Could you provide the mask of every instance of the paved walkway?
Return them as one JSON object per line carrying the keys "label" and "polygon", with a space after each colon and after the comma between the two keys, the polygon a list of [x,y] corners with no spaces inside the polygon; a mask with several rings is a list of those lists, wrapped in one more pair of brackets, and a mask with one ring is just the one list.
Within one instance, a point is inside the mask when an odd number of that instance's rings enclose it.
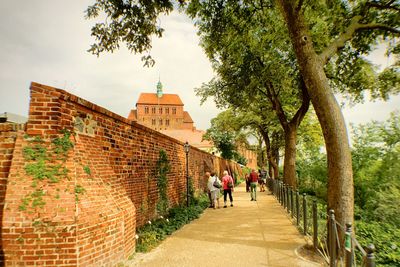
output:
{"label": "paved walkway", "polygon": [[125,263],[125,266],[180,267],[245,266],[253,267],[258,266],[284,267],[295,266],[320,266],[314,263],[298,257],[295,250],[306,243],[304,239],[290,221],[283,209],[272,196],[265,192],[257,192],[257,202],[250,201],[249,193],[245,192],[244,183],[234,189],[234,207],[215,209],[207,209],[200,218],[185,226],[166,239],[155,249],[148,253],[135,255],[134,259]]}

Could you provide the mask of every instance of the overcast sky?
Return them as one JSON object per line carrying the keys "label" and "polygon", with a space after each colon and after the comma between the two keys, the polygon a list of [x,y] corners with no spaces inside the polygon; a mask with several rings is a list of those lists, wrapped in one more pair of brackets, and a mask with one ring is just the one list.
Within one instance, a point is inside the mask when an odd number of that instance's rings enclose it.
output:
{"label": "overcast sky", "polygon": [[[213,74],[210,64],[198,44],[199,40],[194,27],[189,19],[176,12],[161,20],[162,25],[166,30],[162,39],[153,39],[152,55],[157,64],[152,68],[143,67],[140,57],[128,53],[124,48],[112,54],[103,54],[98,58],[85,51],[94,43],[89,31],[94,22],[84,20],[84,9],[94,1],[86,0],[75,1],[57,0],[31,0],[27,1],[1,0],[0,5],[0,113],[9,112],[27,116],[29,104],[29,83],[33,81],[63,89],[120,115],[126,117],[134,106],[141,92],[154,92],[160,75],[164,88],[164,93],[174,93],[180,96],[185,105],[185,109],[191,114],[197,128],[206,130],[210,125],[210,120],[219,113],[212,101],[200,106],[200,98],[195,96],[194,89],[211,79]],[[373,120],[385,120],[389,113],[400,106],[400,96],[392,97],[389,102],[377,102],[358,105],[350,109],[345,109],[344,113],[347,123],[364,123]],[[373,58],[384,67],[389,62],[378,53]]]}

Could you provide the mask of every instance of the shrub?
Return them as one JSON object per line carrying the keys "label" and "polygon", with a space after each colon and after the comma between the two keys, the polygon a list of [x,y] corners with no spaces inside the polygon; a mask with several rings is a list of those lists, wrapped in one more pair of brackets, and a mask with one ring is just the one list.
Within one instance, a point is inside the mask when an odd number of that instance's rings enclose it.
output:
{"label": "shrub", "polygon": [[161,217],[137,229],[137,233],[138,237],[136,247],[136,252],[145,252],[149,251],[158,245],[158,243],[166,238],[166,236],[171,234],[175,231],[179,229],[184,225],[195,219],[199,218],[204,209],[208,207],[208,196],[204,194],[199,196],[199,198],[192,199],[192,205],[188,207],[180,205],[169,209],[166,217]]}

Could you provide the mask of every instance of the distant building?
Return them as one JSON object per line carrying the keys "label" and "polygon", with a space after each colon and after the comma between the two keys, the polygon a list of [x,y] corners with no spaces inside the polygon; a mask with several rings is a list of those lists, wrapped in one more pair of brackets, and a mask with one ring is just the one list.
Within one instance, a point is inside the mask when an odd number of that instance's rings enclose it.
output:
{"label": "distant building", "polygon": [[22,123],[26,123],[28,120],[29,119],[23,116],[7,112],[3,112],[5,113],[0,113],[0,123],[5,123],[5,122],[21,124]]}
{"label": "distant building", "polygon": [[184,105],[180,98],[177,94],[163,94],[161,81],[157,83],[157,93],[141,93],[136,104],[136,109],[131,110],[128,119],[136,121],[141,124],[158,131],[173,130],[195,130],[192,119],[188,112],[184,110]]}
{"label": "distant building", "polygon": [[[190,145],[210,153],[215,152],[215,149],[212,143],[202,138],[206,131],[201,130],[197,130],[189,113],[184,110],[184,105],[180,98],[177,94],[164,94],[162,90],[162,85],[160,81],[157,84],[157,93],[141,93],[136,104],[136,109],[132,109],[128,115],[128,119],[158,131],[164,134],[183,142],[187,141]],[[247,158],[248,162],[247,166],[251,168],[255,168],[257,163],[255,152],[241,148],[240,153]]]}

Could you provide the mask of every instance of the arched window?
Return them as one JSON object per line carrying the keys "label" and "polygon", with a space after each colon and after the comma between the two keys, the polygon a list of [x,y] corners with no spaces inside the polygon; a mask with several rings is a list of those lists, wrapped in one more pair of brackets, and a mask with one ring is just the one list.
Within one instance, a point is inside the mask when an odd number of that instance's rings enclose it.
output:
{"label": "arched window", "polygon": [[146,106],[145,109],[145,114],[148,114],[149,112],[149,107]]}

